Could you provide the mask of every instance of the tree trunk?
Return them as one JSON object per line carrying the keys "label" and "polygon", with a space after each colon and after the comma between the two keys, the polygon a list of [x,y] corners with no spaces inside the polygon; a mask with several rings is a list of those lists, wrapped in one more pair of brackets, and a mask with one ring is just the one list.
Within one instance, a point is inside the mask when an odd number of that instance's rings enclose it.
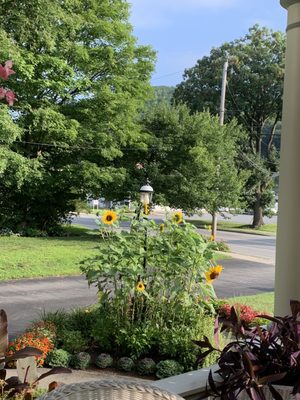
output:
{"label": "tree trunk", "polygon": [[212,215],[212,224],[211,237],[212,241],[215,241],[216,240],[217,230],[217,215],[215,211]]}
{"label": "tree trunk", "polygon": [[264,224],[263,217],[263,209],[261,203],[261,189],[260,184],[259,184],[256,190],[255,197],[254,212],[253,219],[252,228],[257,229],[258,229]]}

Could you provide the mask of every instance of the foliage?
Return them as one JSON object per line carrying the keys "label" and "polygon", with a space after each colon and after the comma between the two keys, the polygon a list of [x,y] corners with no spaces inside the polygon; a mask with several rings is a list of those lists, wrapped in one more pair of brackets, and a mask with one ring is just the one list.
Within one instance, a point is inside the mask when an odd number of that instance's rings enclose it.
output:
{"label": "foliage", "polygon": [[[214,296],[213,286],[207,282],[205,274],[212,265],[212,253],[206,240],[197,233],[194,226],[179,219],[171,218],[165,221],[163,231],[155,222],[144,217],[132,219],[130,231],[116,231],[118,220],[111,225],[106,223],[100,218],[101,253],[93,259],[86,260],[82,268],[90,284],[96,283],[99,290],[99,308],[96,312],[91,334],[102,350],[133,357],[137,359],[143,356],[170,357],[179,359],[187,370],[194,364],[196,353],[192,341],[205,332],[208,336],[212,335],[212,319],[206,315],[206,306]],[[211,306],[210,313],[215,312]]]}
{"label": "foliage", "polygon": [[80,331],[74,330],[66,330],[62,332],[60,339],[62,343],[61,346],[64,350],[71,354],[80,352],[86,350],[87,346],[86,340],[83,337]]}
{"label": "foliage", "polygon": [[226,108],[225,118],[227,122],[235,118],[244,128],[247,133],[245,139],[240,141],[238,152],[240,168],[249,172],[245,197],[249,205],[254,211],[253,227],[257,228],[263,223],[262,216],[263,211],[272,200],[270,196],[272,187],[272,174],[278,170],[278,149],[274,145],[276,137],[280,133],[277,129],[281,117],[284,68],[285,38],[281,32],[276,32],[254,25],[244,37],[222,45],[211,50],[210,55],[198,60],[195,66],[185,71],[184,80],[176,87],[173,102],[186,103],[192,112],[197,112],[209,109],[214,115],[219,112],[222,70],[225,59],[229,57],[229,73],[227,85]]}
{"label": "foliage", "polygon": [[157,367],[156,376],[161,379],[176,375],[177,375],[183,372],[183,368],[177,361],[173,360],[161,360],[157,365]]}
{"label": "foliage", "polygon": [[70,366],[76,369],[84,370],[90,365],[91,361],[91,357],[89,353],[85,352],[79,352],[79,353],[72,355],[72,357],[70,359]]}
{"label": "foliage", "polygon": [[210,370],[209,381],[210,388],[214,395],[226,399],[237,399],[240,392],[244,389],[250,399],[266,399],[263,390],[263,385],[267,386],[274,398],[283,399],[272,384],[283,384],[293,386],[292,394],[297,396],[300,392],[300,354],[299,350],[300,340],[299,336],[300,326],[300,301],[291,301],[291,316],[279,317],[262,316],[271,322],[267,327],[257,327],[246,330],[233,306],[230,317],[223,326],[221,330],[229,330],[235,337],[222,350],[212,345],[207,338],[197,343],[201,346],[200,361],[205,355],[217,350],[219,354],[218,363],[219,368],[216,372],[221,378],[217,384]]}
{"label": "foliage", "polygon": [[56,367],[60,366],[63,367],[67,367],[69,364],[71,356],[68,352],[62,349],[54,349],[48,354],[46,360],[45,359],[46,364],[52,367]]}
{"label": "foliage", "polygon": [[[206,282],[205,272],[212,265],[211,260],[212,254],[208,247],[208,243],[198,234],[192,225],[184,223],[179,224],[165,220],[165,228],[162,233],[154,221],[145,219],[141,220],[133,219],[130,232],[124,231],[117,233],[114,225],[101,227],[102,236],[101,253],[93,259],[87,260],[84,264],[83,269],[90,284],[95,282],[98,286],[100,307],[92,331],[92,335],[104,349],[109,351],[114,349],[136,357],[149,354],[160,339],[162,328],[169,329],[171,324],[185,324],[194,325],[196,319],[202,311],[202,298],[214,296],[213,287]],[[195,310],[195,314],[190,318],[191,310]]]}
{"label": "foliage", "polygon": [[118,361],[117,363],[117,367],[122,370],[124,371],[129,372],[134,368],[135,364],[131,357],[121,357]]}
{"label": "foliage", "polygon": [[41,367],[43,366],[46,358],[49,353],[54,347],[53,343],[49,337],[48,337],[46,332],[37,330],[26,332],[19,336],[9,343],[7,355],[12,356],[18,351],[27,347],[33,347],[41,351],[42,354],[36,357],[37,366]]}
{"label": "foliage", "polygon": [[230,252],[230,248],[226,242],[222,241],[215,241],[211,240],[209,246],[210,249],[214,251],[229,252]]}
{"label": "foliage", "polygon": [[96,366],[97,366],[100,368],[104,368],[111,367],[113,364],[113,359],[110,354],[104,353],[100,353],[102,354],[98,355],[95,361]]}
{"label": "foliage", "polygon": [[154,98],[153,100],[148,102],[150,107],[152,104],[168,103],[170,104],[172,99],[175,88],[176,87],[168,86],[155,86],[153,87],[154,93]]}
{"label": "foliage", "polygon": [[221,321],[228,321],[231,316],[231,309],[233,305],[235,310],[238,315],[240,320],[244,327],[247,327],[255,325],[262,325],[267,323],[267,321],[259,317],[260,312],[254,310],[252,307],[245,304],[238,303],[230,304],[223,301],[217,311]]}
{"label": "foliage", "polygon": [[151,375],[155,373],[156,371],[156,365],[155,361],[151,358],[144,358],[140,360],[139,360],[136,365],[137,372],[141,375]]}
{"label": "foliage", "polygon": [[[31,357],[35,357],[39,361],[43,359],[45,348],[43,345],[41,349],[29,346],[23,348],[17,349],[19,346],[18,342],[13,349],[9,349],[8,336],[8,326],[7,315],[4,310],[0,310],[0,387],[0,398],[3,399],[12,398],[17,399],[24,398],[29,399],[36,398],[38,392],[36,388],[40,380],[41,380],[51,375],[61,373],[70,373],[71,370],[64,368],[54,368],[47,372],[39,376],[36,380],[29,382],[28,379],[28,370],[30,367],[29,363],[27,369],[23,383],[18,377],[14,376],[6,379],[6,373],[5,366],[15,362],[15,361]],[[30,332],[28,336],[24,335],[30,344],[32,333]],[[38,337],[35,341],[39,343],[41,339]],[[49,391],[52,384],[53,382],[49,384]],[[41,338],[43,334],[42,330],[41,334]],[[36,334],[40,332],[32,332]]]}
{"label": "foliage", "polygon": [[122,158],[127,147],[138,147],[143,139],[137,123],[137,117],[150,89],[149,80],[153,67],[154,53],[148,46],[138,46],[129,21],[129,4],[124,0],[113,2],[101,2],[78,0],[67,1],[53,0],[45,8],[42,0],[28,0],[15,2],[0,2],[0,21],[1,59],[13,59],[17,79],[10,79],[10,88],[18,93],[18,102],[9,110],[3,103],[0,108],[0,176],[0,226],[8,227],[15,232],[22,231],[26,233],[28,228],[44,231],[51,235],[57,234],[60,221],[66,220],[70,211],[74,210],[78,199],[85,199],[87,194],[112,196],[112,183],[117,187],[124,181],[126,172],[122,164]]}
{"label": "foliage", "polygon": [[144,129],[148,134],[147,149],[136,155],[142,163],[144,168],[133,170],[131,177],[132,182],[139,181],[149,176],[155,190],[155,202],[164,204],[187,211],[204,208],[212,212],[222,207],[237,207],[240,203],[240,194],[242,190],[245,178],[244,173],[238,173],[236,160],[239,156],[236,145],[243,135],[241,128],[237,124],[235,120],[221,127],[218,118],[207,112],[202,112],[191,114],[187,106],[183,105],[172,106],[167,104],[162,104],[152,108],[144,114],[141,122]]}

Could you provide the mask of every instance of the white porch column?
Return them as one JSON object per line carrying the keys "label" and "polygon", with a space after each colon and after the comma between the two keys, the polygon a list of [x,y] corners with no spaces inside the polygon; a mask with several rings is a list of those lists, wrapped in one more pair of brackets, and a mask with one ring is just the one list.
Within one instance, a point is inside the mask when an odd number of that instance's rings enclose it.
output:
{"label": "white porch column", "polygon": [[284,91],[281,148],[280,173],[279,186],[279,211],[277,233],[276,261],[275,280],[275,315],[287,315],[290,311],[289,303],[290,299],[300,300],[300,0],[280,0],[281,5],[288,10],[287,42]]}

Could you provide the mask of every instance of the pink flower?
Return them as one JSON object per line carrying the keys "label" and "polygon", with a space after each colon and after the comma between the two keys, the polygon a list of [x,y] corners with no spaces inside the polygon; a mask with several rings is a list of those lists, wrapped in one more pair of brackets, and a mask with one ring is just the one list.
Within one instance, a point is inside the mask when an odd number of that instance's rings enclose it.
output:
{"label": "pink flower", "polygon": [[0,99],[4,99],[6,94],[7,90],[2,87],[0,87]]}
{"label": "pink flower", "polygon": [[9,90],[7,90],[5,95],[6,99],[7,102],[9,106],[13,106],[13,105],[16,100],[16,98],[15,93]]}
{"label": "pink flower", "polygon": [[7,60],[9,61],[6,61],[4,66],[3,67],[0,63],[0,76],[3,80],[7,80],[10,75],[15,73],[14,69],[13,71],[12,69],[12,65],[13,65],[11,60]]}

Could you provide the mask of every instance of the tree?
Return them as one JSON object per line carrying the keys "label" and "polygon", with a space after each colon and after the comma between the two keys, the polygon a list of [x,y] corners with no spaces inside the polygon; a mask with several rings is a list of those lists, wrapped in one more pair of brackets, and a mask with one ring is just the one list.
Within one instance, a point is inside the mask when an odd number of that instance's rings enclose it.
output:
{"label": "tree", "polygon": [[125,178],[125,170],[118,162],[125,148],[141,140],[137,116],[150,88],[149,80],[153,67],[154,53],[149,47],[137,46],[132,34],[132,28],[128,21],[128,3],[124,0],[111,1],[81,0],[54,0],[46,3],[41,0],[21,0],[17,2],[1,2],[0,7],[0,36],[7,44],[0,49],[1,59],[12,59],[17,73],[11,84],[18,97],[18,102],[2,124],[4,133],[9,125],[13,131],[5,146],[19,161],[22,179],[17,179],[18,173],[13,170],[7,175],[8,168],[2,169],[0,185],[0,226],[20,230],[35,228],[46,230],[50,233],[56,231],[59,222],[66,219],[69,212],[75,209],[75,200],[86,198],[87,194],[99,195],[113,186],[121,185]]}
{"label": "tree", "polygon": [[230,68],[227,88],[226,109],[226,120],[237,119],[247,132],[247,136],[239,145],[240,167],[251,171],[246,189],[246,197],[254,212],[253,227],[257,228],[263,224],[263,212],[270,199],[270,190],[272,186],[272,174],[278,170],[278,156],[277,151],[273,144],[277,125],[281,118],[284,67],[285,39],[284,34],[255,26],[250,29],[248,34],[241,38],[229,43],[224,43],[221,47],[212,49],[210,55],[198,60],[194,67],[185,71],[183,82],[176,87],[173,100],[175,103],[182,102],[188,105],[193,112],[209,109],[213,113],[217,113],[220,100],[222,68],[224,60],[229,56]]}
{"label": "tree", "polygon": [[238,205],[241,191],[243,187],[244,177],[238,174],[236,166],[237,149],[236,143],[242,136],[241,129],[234,120],[224,126],[220,126],[218,118],[206,112],[190,114],[189,109],[184,105],[173,106],[166,104],[160,104],[150,110],[143,118],[142,123],[148,136],[147,145],[147,150],[135,155],[137,161],[144,167],[136,170],[134,176],[137,182],[142,182],[145,176],[149,177],[155,190],[155,201],[188,211],[205,208],[211,213],[217,211],[222,207],[234,207]]}

